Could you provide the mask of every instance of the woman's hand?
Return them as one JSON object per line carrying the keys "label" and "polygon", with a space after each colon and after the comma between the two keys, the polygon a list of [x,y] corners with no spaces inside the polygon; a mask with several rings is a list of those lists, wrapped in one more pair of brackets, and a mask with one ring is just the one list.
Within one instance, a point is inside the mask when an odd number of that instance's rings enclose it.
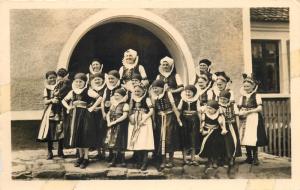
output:
{"label": "woman's hand", "polygon": [[88,110],[89,112],[93,112],[94,111],[94,107],[92,107],[88,108]]}
{"label": "woman's hand", "polygon": [[222,129],[221,134],[223,135],[227,134],[228,131],[226,129]]}

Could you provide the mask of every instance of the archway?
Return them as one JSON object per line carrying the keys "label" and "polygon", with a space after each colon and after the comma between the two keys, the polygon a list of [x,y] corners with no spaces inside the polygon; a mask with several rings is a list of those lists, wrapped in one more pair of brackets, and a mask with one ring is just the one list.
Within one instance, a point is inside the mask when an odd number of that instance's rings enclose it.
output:
{"label": "archway", "polygon": [[177,71],[181,76],[185,84],[193,82],[195,77],[194,62],[188,47],[184,40],[178,31],[171,25],[163,19],[156,15],[148,11],[140,9],[110,9],[99,12],[93,15],[86,20],[75,29],[68,40],[63,49],[60,55],[58,62],[58,68],[65,67],[63,68],[68,68],[72,53],[79,42],[87,33],[98,26],[103,25],[110,23],[128,23],[136,25],[146,29],[155,35],[167,48],[172,57],[175,61],[175,66]]}

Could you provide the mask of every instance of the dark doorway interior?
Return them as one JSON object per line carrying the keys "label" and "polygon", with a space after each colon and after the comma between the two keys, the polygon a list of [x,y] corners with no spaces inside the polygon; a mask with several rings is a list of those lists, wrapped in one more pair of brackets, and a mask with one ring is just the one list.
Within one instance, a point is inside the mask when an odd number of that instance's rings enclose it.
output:
{"label": "dark doorway interior", "polygon": [[115,23],[108,23],[94,28],[84,35],[75,48],[71,56],[69,66],[69,71],[73,74],[79,72],[87,73],[90,62],[94,57],[99,58],[104,65],[104,73],[114,69],[120,70],[119,69],[122,65],[123,52],[130,48],[136,50],[139,56],[139,63],[144,66],[150,80],[154,79],[158,72],[159,60],[165,56],[171,56],[165,45],[152,33],[146,29],[137,25],[126,23],[117,22]]}

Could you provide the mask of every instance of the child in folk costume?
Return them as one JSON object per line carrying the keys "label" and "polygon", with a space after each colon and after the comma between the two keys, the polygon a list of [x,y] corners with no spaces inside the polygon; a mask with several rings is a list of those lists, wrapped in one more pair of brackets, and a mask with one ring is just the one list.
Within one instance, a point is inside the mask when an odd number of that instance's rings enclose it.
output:
{"label": "child in folk costume", "polygon": [[211,164],[214,168],[218,168],[217,161],[221,157],[223,152],[224,152],[224,140],[222,135],[225,135],[227,132],[225,125],[225,120],[224,116],[220,113],[219,108],[219,104],[215,100],[211,100],[209,101],[208,101],[204,112],[201,116],[201,120],[202,122],[200,127],[200,131],[204,136],[201,147],[199,156],[201,157],[208,158],[208,162],[207,167],[211,167]]}
{"label": "child in folk costume", "polygon": [[90,147],[96,147],[100,141],[98,140],[99,136],[98,129],[91,117],[90,111],[91,113],[97,105],[90,105],[94,98],[96,98],[98,94],[96,93],[92,94],[88,92],[88,88],[86,88],[86,84],[87,78],[84,73],[77,73],[74,78],[72,89],[62,101],[62,103],[66,108],[70,118],[70,123],[66,129],[65,137],[66,145],[72,148],[77,148],[79,152],[79,157],[74,164],[75,167],[86,168],[89,162],[88,157],[88,152]]}
{"label": "child in folk costume", "polygon": [[235,103],[231,102],[230,103],[230,98],[231,94],[228,90],[224,90],[220,92],[219,97],[220,112],[224,114],[226,125],[226,129],[228,133],[224,135],[225,148],[224,157],[225,155],[225,160],[227,160],[229,165],[230,166],[234,165],[235,159],[236,157],[240,157],[241,155],[241,147],[240,143],[238,127],[239,121],[239,111]]}
{"label": "child in folk costume", "polygon": [[130,81],[131,81],[134,74],[138,74],[142,77],[141,81],[146,87],[149,83],[149,82],[147,78],[147,75],[144,68],[140,63],[139,65],[139,58],[137,53],[138,52],[132,49],[129,49],[124,52],[124,56],[122,61],[123,65],[119,70],[120,78],[123,85],[124,83],[125,89],[129,90],[128,89],[127,85],[130,85]]}
{"label": "child in folk costume", "polygon": [[37,141],[46,142],[48,143],[48,154],[47,159],[52,159],[53,157],[52,148],[53,150],[53,142],[55,141],[59,141],[58,154],[59,157],[63,157],[63,144],[62,142],[64,137],[61,117],[62,111],[63,110],[59,108],[60,103],[58,97],[54,95],[56,83],[57,75],[55,71],[48,71],[46,74],[46,78],[43,99],[44,97],[44,103],[46,107],[43,114],[38,134]]}
{"label": "child in folk costume", "polygon": [[[127,91],[128,103],[131,99],[133,93],[134,95],[134,89],[135,85],[142,83],[143,85],[142,80],[142,76],[139,74],[134,73],[133,75],[132,73],[132,77],[130,81],[128,81],[126,86],[125,87]],[[144,85],[145,89],[147,86]]]}
{"label": "child in folk costume", "polygon": [[243,85],[241,89],[241,93],[242,95],[239,101],[238,106],[240,110],[240,129],[241,145],[246,146],[246,152],[247,157],[246,162],[250,164],[259,165],[257,149],[258,146],[265,146],[268,144],[268,140],[266,134],[264,123],[262,115],[262,100],[259,94],[256,93],[258,86],[257,81],[251,75],[243,74]]}
{"label": "child in folk costume", "polygon": [[152,103],[150,99],[147,95],[147,90],[145,86],[141,83],[134,86],[134,92],[129,104],[130,108],[130,114],[129,118],[130,120],[128,128],[128,143],[127,150],[132,150],[137,154],[134,154],[138,157],[137,162],[137,167],[143,171],[147,169],[148,159],[148,152],[154,150],[154,141],[152,124],[152,120],[151,116],[154,114],[154,109]]}
{"label": "child in folk costume", "polygon": [[100,60],[98,58],[94,58],[91,63],[89,67],[89,73],[87,75],[87,86],[90,82],[89,83],[90,79],[90,75],[96,74],[98,73],[102,73],[103,68],[103,64],[101,64]]}
{"label": "child in folk costume", "polygon": [[[156,80],[152,83],[151,92],[151,97],[153,104],[155,108],[155,121],[156,127],[154,132],[155,134],[155,146],[156,154],[161,156],[162,160],[161,161],[160,170],[166,167],[173,167],[174,165],[173,159],[174,151],[179,150],[180,146],[179,140],[180,140],[179,134],[178,123],[182,126],[180,119],[180,114],[176,107],[175,102],[173,96],[171,92],[166,90],[166,87],[163,80]],[[169,155],[169,161],[166,165],[166,153],[170,154]]]}
{"label": "child in folk costume", "polygon": [[213,86],[211,90],[209,90],[208,95],[208,99],[210,100],[214,100],[218,101],[219,97],[219,93],[224,90],[229,90],[229,91],[231,95],[230,101],[232,102],[236,101],[234,99],[234,95],[233,91],[229,89],[229,86],[231,82],[229,75],[228,77],[225,72],[221,71],[222,72],[217,72],[215,73],[216,77],[215,85]]}
{"label": "child in folk costume", "polygon": [[180,100],[180,95],[183,89],[184,89],[182,80],[181,79],[179,75],[179,74],[176,73],[174,65],[174,60],[171,58],[167,56],[160,60],[159,73],[156,78],[157,80],[161,80],[166,84],[167,90],[171,92],[174,98],[176,106],[178,104]]}
{"label": "child in folk costume", "polygon": [[120,88],[116,90],[115,89],[114,95],[111,101],[111,106],[109,111],[107,114],[107,127],[110,129],[107,134],[105,142],[109,148],[113,150],[113,157],[111,163],[108,165],[111,167],[115,167],[116,165],[118,153],[120,155],[121,159],[121,165],[122,167],[126,167],[125,158],[125,151],[127,147],[128,124],[128,120],[127,119],[129,111],[129,105],[125,102],[127,101],[126,96],[126,92],[124,89]]}
{"label": "child in folk costume", "polygon": [[[121,87],[120,78],[119,72],[116,70],[112,70],[108,72],[109,73],[105,76],[106,86],[106,87],[104,91],[102,100],[101,105],[102,116],[105,123],[106,123],[106,114],[107,114],[110,108],[111,104],[111,98],[113,97],[115,90],[120,88]],[[107,157],[107,161],[111,161],[113,154],[112,155],[112,150],[109,150],[109,156]],[[104,132],[106,135],[110,129],[111,128],[107,128],[106,124],[104,126]]]}
{"label": "child in folk costume", "polygon": [[[182,97],[178,106],[178,110],[180,110],[182,114],[182,122],[183,124],[181,138],[182,136],[183,154],[183,158],[184,164],[187,164],[197,166],[198,164],[195,159],[195,150],[200,148],[200,135],[199,131],[200,127],[199,119],[201,115],[200,114],[200,100],[199,102],[197,95],[196,97],[197,92],[197,88],[193,85],[189,85],[187,86],[186,86],[181,96],[183,96]],[[191,160],[189,163],[186,158],[188,151],[191,151]]]}
{"label": "child in folk costume", "polygon": [[212,81],[206,73],[201,73],[203,74],[198,75],[198,79],[196,84],[195,85],[196,89],[197,87],[197,93],[196,97],[198,97],[201,106],[207,105],[206,104],[208,100],[208,91],[210,90]]}
{"label": "child in folk costume", "polygon": [[100,73],[90,74],[90,84],[89,88],[88,93],[90,96],[95,97],[91,103],[90,102],[90,106],[94,105],[98,105],[95,107],[90,108],[93,110],[90,114],[92,120],[94,120],[94,124],[96,125],[100,135],[98,138],[99,143],[97,147],[94,148],[98,148],[98,158],[99,160],[104,159],[105,155],[105,152],[103,148],[104,140],[106,134],[105,133],[104,126],[105,128],[105,123],[102,116],[101,105],[102,100],[104,92],[106,86],[104,76],[104,74]]}

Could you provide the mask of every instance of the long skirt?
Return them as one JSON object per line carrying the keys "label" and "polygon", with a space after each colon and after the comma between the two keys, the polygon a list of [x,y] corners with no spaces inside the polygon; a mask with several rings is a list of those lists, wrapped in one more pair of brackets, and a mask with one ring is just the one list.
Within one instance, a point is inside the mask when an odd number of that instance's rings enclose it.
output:
{"label": "long skirt", "polygon": [[127,149],[127,145],[128,127],[128,121],[126,120],[109,127],[108,126],[107,133],[105,142],[105,146],[110,149],[117,151],[124,151]]}
{"label": "long skirt", "polygon": [[240,129],[240,133],[241,145],[250,146],[264,146],[268,145],[268,141],[265,129],[263,118],[261,114],[262,113],[252,113],[248,115],[247,116],[247,117],[243,119],[242,117],[240,120],[240,124],[241,122]]}
{"label": "long skirt", "polygon": [[159,155],[167,153],[170,153],[175,151],[180,150],[180,141],[178,125],[174,112],[170,112],[170,113],[162,115],[158,114],[156,116],[156,126],[155,133],[156,140],[155,138],[156,143],[156,147],[155,149],[157,154]]}
{"label": "long skirt", "polygon": [[57,121],[50,117],[50,114],[52,110],[52,104],[49,104],[44,111],[38,133],[37,141],[40,142],[57,141],[64,138],[64,134],[62,122],[59,120]]}
{"label": "long skirt", "polygon": [[230,158],[234,157],[238,157],[242,156],[241,151],[241,147],[240,142],[238,129],[236,123],[226,123],[226,128],[228,132],[224,135],[225,151],[225,157]]}
{"label": "long skirt", "polygon": [[200,147],[200,131],[199,133],[200,125],[198,115],[183,115],[182,119],[183,125],[183,127],[181,127],[181,142],[182,148],[186,149],[187,150],[192,150],[190,149],[198,150]]}
{"label": "long skirt", "polygon": [[204,136],[200,150],[200,152],[199,156],[205,158],[212,158],[216,159],[221,157],[223,155],[224,151],[224,139],[222,135],[221,134],[221,129],[218,127],[219,128],[210,130],[208,134]]}
{"label": "long skirt", "polygon": [[94,121],[89,123],[96,125],[95,126],[95,131],[97,134],[97,142],[95,147],[93,148],[99,148],[103,147],[104,139],[106,136],[105,126],[106,124],[103,119],[101,110],[99,111],[94,111],[89,113],[91,120],[93,120]]}
{"label": "long skirt", "polygon": [[78,107],[73,109],[69,115],[68,123],[69,121],[69,123],[66,128],[65,139],[65,146],[68,148],[86,148],[97,147],[99,144],[99,135],[97,127],[93,118],[92,115],[86,108],[82,108]]}
{"label": "long skirt", "polygon": [[128,144],[127,149],[130,150],[154,150],[154,140],[153,133],[152,120],[153,119],[149,118],[145,121],[143,125],[139,126],[139,122],[142,120],[146,117],[146,113],[141,111],[135,111],[135,113],[131,116],[133,120],[135,123],[134,124],[130,122],[129,121],[128,130]]}

